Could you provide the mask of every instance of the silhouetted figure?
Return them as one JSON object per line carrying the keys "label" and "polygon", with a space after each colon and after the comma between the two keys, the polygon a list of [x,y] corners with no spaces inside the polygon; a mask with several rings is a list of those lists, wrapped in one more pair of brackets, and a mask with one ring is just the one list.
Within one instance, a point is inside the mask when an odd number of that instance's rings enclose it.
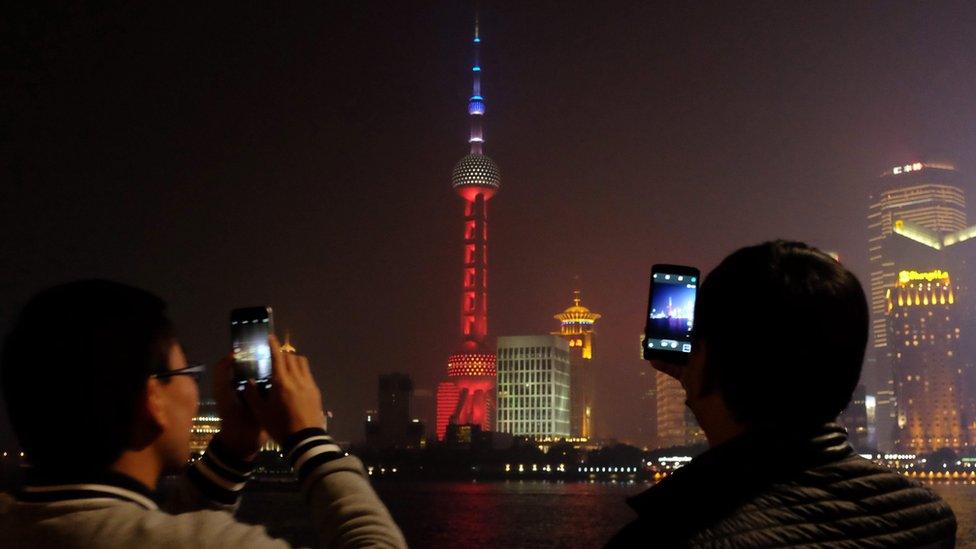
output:
{"label": "silhouetted figure", "polygon": [[653,487],[627,501],[639,516],[612,539],[608,546],[643,546],[796,547],[810,544],[835,547],[953,547],[957,523],[950,507],[929,489],[853,453],[844,429],[833,422],[850,400],[859,378],[868,335],[868,308],[862,288],[853,274],[827,255],[802,243],[777,241],[741,249],[728,257],[703,281],[696,308],[693,352],[686,366],[655,362],[654,367],[680,380],[687,394],[687,402],[709,440],[710,449]]}
{"label": "silhouetted figure", "polygon": [[[326,433],[320,393],[304,357],[282,351],[273,335],[270,339],[273,384],[266,392],[251,383],[243,393],[247,406],[234,393],[230,355],[216,365],[213,393],[222,419],[221,429],[201,458],[188,467],[191,422],[198,409],[197,379],[202,367],[188,366],[162,301],[148,292],[120,284],[98,280],[72,283],[47,290],[28,302],[5,341],[2,359],[2,385],[12,425],[32,467],[23,486],[16,494],[0,494],[0,544],[4,547],[289,547],[283,540],[270,538],[263,527],[237,522],[233,515],[252,470],[253,459],[269,435],[280,443],[298,478],[322,547],[405,547],[404,538],[374,491],[359,459],[345,454]],[[183,471],[176,490],[165,502],[154,493],[161,473]]]}

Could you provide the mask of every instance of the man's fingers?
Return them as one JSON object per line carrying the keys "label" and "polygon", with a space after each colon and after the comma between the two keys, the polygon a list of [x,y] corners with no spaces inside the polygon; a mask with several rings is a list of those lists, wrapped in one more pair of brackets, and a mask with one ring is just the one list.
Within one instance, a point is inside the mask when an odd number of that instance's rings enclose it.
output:
{"label": "man's fingers", "polygon": [[312,375],[310,371],[310,365],[308,359],[304,356],[299,356],[300,372],[305,381],[311,382],[314,381]]}
{"label": "man's fingers", "polygon": [[286,359],[289,353],[283,353],[279,341],[275,335],[271,334],[268,339],[271,351],[272,365],[272,377],[276,383],[290,383],[290,373],[287,368]]}

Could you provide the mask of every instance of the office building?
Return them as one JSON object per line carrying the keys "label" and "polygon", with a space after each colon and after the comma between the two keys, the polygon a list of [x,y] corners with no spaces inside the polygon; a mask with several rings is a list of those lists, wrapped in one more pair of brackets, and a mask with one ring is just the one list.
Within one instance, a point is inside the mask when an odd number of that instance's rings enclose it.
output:
{"label": "office building", "polygon": [[497,354],[498,358],[498,381],[496,430],[516,436],[539,438],[566,438],[571,436],[570,404],[571,380],[570,348],[567,339],[554,335],[533,336],[504,336],[498,338]]}
{"label": "office building", "polygon": [[413,382],[409,375],[399,373],[379,375],[377,396],[378,410],[367,412],[365,428],[367,445],[376,448],[419,448],[425,446],[424,423],[411,415],[411,403],[413,391]]}
{"label": "office building", "polygon": [[970,400],[972,396],[967,385],[964,364],[959,352],[959,342],[962,330],[956,298],[959,288],[954,285],[949,272],[938,270],[922,272],[913,271],[900,271],[896,286],[886,292],[889,327],[889,335],[897,400],[897,436],[895,444],[897,450],[919,454],[949,447],[958,451],[968,448],[974,443]]}
{"label": "office building", "polygon": [[659,371],[655,371],[656,392],[657,446],[662,448],[693,445],[706,442],[704,433],[698,424],[692,412],[686,404],[686,394],[679,381]]}
{"label": "office building", "polygon": [[868,393],[878,395],[875,426],[876,444],[882,450],[891,450],[896,429],[896,406],[891,368],[892,348],[888,343],[889,330],[886,312],[886,291],[895,287],[897,273],[906,266],[898,266],[892,248],[896,222],[900,220],[940,236],[965,230],[967,226],[965,191],[955,167],[951,164],[931,162],[914,162],[892,167],[885,171],[871,187],[868,214],[870,279],[868,291],[871,320],[869,345],[862,379],[867,383]]}
{"label": "office building", "polygon": [[868,401],[865,386],[859,383],[856,387],[852,396],[852,400],[838,418],[838,423],[845,427],[848,432],[849,441],[854,448],[859,451],[864,451],[870,449],[869,441],[868,416]]}

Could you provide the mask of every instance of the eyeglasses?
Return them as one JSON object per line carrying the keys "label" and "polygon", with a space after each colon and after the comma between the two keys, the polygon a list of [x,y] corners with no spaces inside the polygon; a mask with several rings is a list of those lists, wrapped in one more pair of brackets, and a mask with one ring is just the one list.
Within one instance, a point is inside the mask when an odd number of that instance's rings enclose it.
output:
{"label": "eyeglasses", "polygon": [[183,375],[187,375],[192,376],[195,381],[199,381],[200,377],[205,369],[205,364],[192,364],[186,367],[174,370],[170,370],[154,373],[149,376],[158,379],[163,379]]}

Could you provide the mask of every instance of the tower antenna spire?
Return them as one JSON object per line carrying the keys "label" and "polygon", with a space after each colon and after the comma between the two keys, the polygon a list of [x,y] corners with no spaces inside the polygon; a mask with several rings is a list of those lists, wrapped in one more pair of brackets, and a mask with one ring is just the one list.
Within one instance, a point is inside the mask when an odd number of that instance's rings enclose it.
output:
{"label": "tower antenna spire", "polygon": [[485,112],[485,104],[481,92],[480,42],[480,15],[476,4],[474,25],[473,48],[472,83],[472,94],[469,100],[468,109],[471,125],[469,138],[470,154],[483,154],[484,148],[484,138],[482,126],[482,119]]}

